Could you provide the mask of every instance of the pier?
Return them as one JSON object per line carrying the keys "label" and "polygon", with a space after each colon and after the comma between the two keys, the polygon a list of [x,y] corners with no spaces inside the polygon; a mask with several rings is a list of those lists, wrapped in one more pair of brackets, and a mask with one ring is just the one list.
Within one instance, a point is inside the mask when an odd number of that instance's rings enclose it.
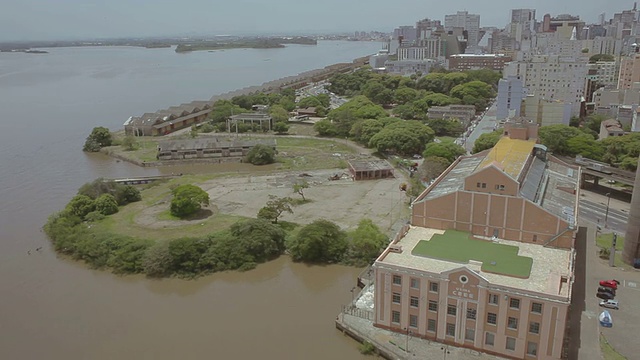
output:
{"label": "pier", "polygon": [[160,175],[156,176],[136,177],[127,178],[111,179],[105,179],[105,181],[112,181],[116,183],[127,185],[137,185],[148,184],[152,182],[163,180],[170,180],[182,176],[182,174],[172,175]]}

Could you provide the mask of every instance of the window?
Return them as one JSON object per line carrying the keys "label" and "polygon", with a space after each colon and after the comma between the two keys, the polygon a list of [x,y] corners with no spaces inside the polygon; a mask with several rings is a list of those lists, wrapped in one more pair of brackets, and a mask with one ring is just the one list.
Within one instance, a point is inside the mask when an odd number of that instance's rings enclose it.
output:
{"label": "window", "polygon": [[398,293],[393,293],[392,300],[393,303],[400,304],[401,302],[401,295]]}
{"label": "window", "polygon": [[489,296],[488,300],[489,304],[492,304],[497,305],[499,301],[499,296],[496,294],[489,294]]}
{"label": "window", "polygon": [[510,308],[517,309],[521,308],[520,307],[520,299],[514,298],[510,298]]}
{"label": "window", "polygon": [[513,317],[509,317],[507,327],[510,329],[517,329],[518,325],[518,319]]}
{"label": "window", "polygon": [[410,283],[410,287],[415,289],[419,289],[420,284],[420,280],[416,278],[411,278]]}
{"label": "window", "polygon": [[455,305],[448,304],[447,309],[447,314],[455,316],[456,315],[456,311],[457,309]]}
{"label": "window", "polygon": [[495,185],[495,190],[499,190],[501,191],[505,189],[505,185]]}
{"label": "window", "polygon": [[429,288],[431,292],[433,292],[437,293],[438,291],[438,283],[434,282],[430,282]]}
{"label": "window", "polygon": [[516,339],[512,337],[507,337],[506,340],[506,349],[509,350],[515,350],[516,343]]}
{"label": "window", "polygon": [[437,312],[438,310],[438,305],[437,301],[431,300],[429,300],[428,306],[428,310],[431,311]]}
{"label": "window", "polygon": [[537,242],[537,234],[534,234],[532,238],[533,243],[534,242]]}
{"label": "window", "polygon": [[476,319],[476,315],[477,313],[476,309],[471,308],[467,308],[467,313],[466,318],[469,319],[475,320]]}
{"label": "window", "polygon": [[540,327],[540,323],[536,322],[530,322],[529,331],[531,333],[535,334],[539,334]]}
{"label": "window", "polygon": [[486,183],[482,183],[482,187],[481,185],[482,188],[486,188]]}
{"label": "window", "polygon": [[428,319],[428,325],[427,330],[431,332],[435,332],[436,330],[436,320],[434,319]]}
{"label": "window", "polygon": [[455,325],[456,324],[448,323],[446,325],[446,335],[449,336],[455,336]]}
{"label": "window", "polygon": [[487,323],[490,324],[496,325],[497,323],[497,314],[488,312],[490,313],[487,313]]}
{"label": "window", "polygon": [[418,297],[412,296],[411,295],[410,302],[410,306],[412,307],[416,307],[416,309],[419,305],[419,301]]}
{"label": "window", "polygon": [[527,355],[537,356],[537,343],[532,342],[528,342],[527,345]]}
{"label": "window", "polygon": [[399,275],[393,275],[393,284],[397,285],[401,285],[402,283],[402,277]]}
{"label": "window", "polygon": [[465,334],[465,340],[472,341],[476,340],[475,339],[475,329],[466,329]]}
{"label": "window", "polygon": [[395,323],[400,323],[400,312],[398,311],[392,311],[392,322]]}
{"label": "window", "polygon": [[409,326],[412,327],[417,328],[418,324],[418,319],[417,315],[410,315],[409,324],[410,322]]}
{"label": "window", "polygon": [[534,313],[541,314],[542,312],[542,304],[540,303],[533,302],[531,308],[531,312]]}
{"label": "window", "polygon": [[486,332],[485,339],[485,345],[488,345],[493,346],[494,344],[495,336],[496,335],[490,332]]}
{"label": "window", "polygon": [[481,187],[481,183],[479,182],[477,182],[477,187],[480,188]]}

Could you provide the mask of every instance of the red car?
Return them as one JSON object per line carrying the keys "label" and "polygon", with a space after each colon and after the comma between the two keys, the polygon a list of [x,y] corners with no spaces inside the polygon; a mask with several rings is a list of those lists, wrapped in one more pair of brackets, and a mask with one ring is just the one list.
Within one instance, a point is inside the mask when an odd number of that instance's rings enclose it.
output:
{"label": "red car", "polygon": [[612,280],[603,280],[599,282],[599,285],[605,287],[611,288],[615,290],[616,290],[620,282],[614,279]]}

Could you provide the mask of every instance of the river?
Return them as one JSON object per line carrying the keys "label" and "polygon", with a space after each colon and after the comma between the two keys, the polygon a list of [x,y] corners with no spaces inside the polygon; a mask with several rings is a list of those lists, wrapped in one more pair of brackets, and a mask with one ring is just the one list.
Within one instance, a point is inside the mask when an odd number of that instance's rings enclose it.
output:
{"label": "river", "polygon": [[41,229],[48,215],[64,206],[82,184],[98,177],[115,177],[172,172],[168,169],[145,169],[98,154],[86,154],[80,151],[85,138],[94,126],[106,126],[116,131],[128,117],[195,100],[204,100],[221,93],[372,54],[380,47],[380,43],[364,42],[320,41],[317,46],[290,45],[283,49],[245,49],[177,54],[171,49],[151,49],[122,47],[51,48],[47,54],[0,53],[0,359],[192,359],[210,357],[225,359],[360,359],[356,344],[334,329],[333,320],[341,305],[347,303],[359,269],[340,266],[310,266],[292,263],[285,256],[245,273],[220,273],[191,281],[176,279],[150,280],[140,276],[120,277],[107,272],[90,270],[82,264],[57,257]]}

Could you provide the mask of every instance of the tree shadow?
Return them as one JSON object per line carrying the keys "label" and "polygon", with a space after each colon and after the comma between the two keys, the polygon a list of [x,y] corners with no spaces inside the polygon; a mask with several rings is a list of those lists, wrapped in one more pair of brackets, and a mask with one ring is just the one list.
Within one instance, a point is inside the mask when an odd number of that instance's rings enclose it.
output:
{"label": "tree shadow", "polygon": [[208,218],[212,216],[213,214],[213,210],[209,209],[201,209],[197,211],[197,212],[186,217],[181,218],[181,220],[185,220],[189,221],[196,220],[203,220]]}

